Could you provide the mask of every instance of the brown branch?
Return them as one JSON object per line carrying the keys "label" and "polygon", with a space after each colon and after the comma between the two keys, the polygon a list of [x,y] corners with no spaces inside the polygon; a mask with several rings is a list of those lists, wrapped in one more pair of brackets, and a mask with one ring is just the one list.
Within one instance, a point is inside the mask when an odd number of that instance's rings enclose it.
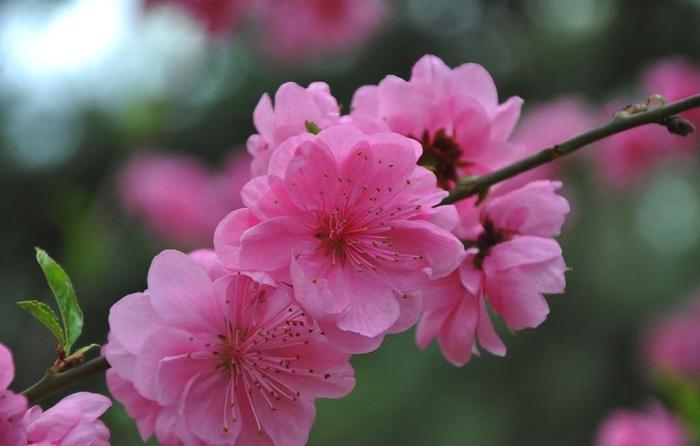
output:
{"label": "brown branch", "polygon": [[75,366],[65,371],[57,373],[48,369],[43,377],[36,383],[22,392],[31,406],[56,393],[90,377],[108,370],[110,366],[106,359],[102,356],[99,357]]}

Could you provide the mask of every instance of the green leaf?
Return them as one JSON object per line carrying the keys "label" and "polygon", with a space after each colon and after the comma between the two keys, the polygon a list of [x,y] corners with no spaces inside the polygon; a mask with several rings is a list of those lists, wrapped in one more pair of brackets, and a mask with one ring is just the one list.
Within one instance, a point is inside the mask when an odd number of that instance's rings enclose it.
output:
{"label": "green leaf", "polygon": [[81,357],[85,355],[88,351],[94,348],[99,348],[102,346],[99,344],[94,344],[94,343],[77,349],[73,354],[73,356],[77,356]]}
{"label": "green leaf", "polygon": [[36,247],[36,258],[44,273],[48,284],[52,291],[57,303],[63,324],[65,336],[65,341],[63,345],[64,352],[69,356],[71,348],[81,333],[83,325],[83,315],[78,303],[73,286],[70,279],[61,266],[57,263],[44,251]]}
{"label": "green leaf", "polygon": [[50,330],[56,339],[59,345],[63,346],[65,342],[65,338],[63,330],[60,325],[58,318],[52,308],[46,304],[42,302],[34,300],[24,301],[17,302],[17,305],[31,314],[39,321]]}
{"label": "green leaf", "polygon": [[308,132],[312,134],[317,135],[321,130],[319,126],[314,122],[306,119],[305,123],[305,127]]}

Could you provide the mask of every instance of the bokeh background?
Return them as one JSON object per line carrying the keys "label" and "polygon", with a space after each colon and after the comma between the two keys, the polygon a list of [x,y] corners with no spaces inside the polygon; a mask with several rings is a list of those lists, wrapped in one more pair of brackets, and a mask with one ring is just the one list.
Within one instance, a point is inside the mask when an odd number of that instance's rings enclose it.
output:
{"label": "bokeh background", "polygon": [[[495,77],[501,98],[517,94],[525,99],[524,111],[565,94],[577,93],[593,104],[636,94],[641,70],[661,58],[678,55],[696,63],[700,55],[700,0],[581,0],[411,0],[387,2],[385,20],[364,41],[343,50],[279,58],[265,49],[262,29],[252,20],[230,33],[210,37],[198,21],[177,8],[148,8],[131,0],[7,0],[0,4],[0,339],[14,351],[18,373],[13,388],[20,390],[38,379],[54,357],[50,333],[14,304],[19,299],[51,300],[31,247],[44,247],[71,275],[87,318],[82,343],[106,341],[108,307],[125,294],[143,289],[150,258],[166,247],[186,249],[194,247],[156,234],[142,219],[126,210],[116,188],[121,168],[133,153],[156,150],[194,156],[215,170],[253,133],[252,110],[263,92],[273,93],[282,82],[325,80],[346,110],[355,89],[392,73],[408,78],[412,64],[423,54],[434,53],[453,66],[469,61],[483,64]],[[561,240],[570,270],[566,295],[549,297],[552,312],[541,328],[504,336],[509,350],[505,359],[485,355],[458,369],[445,362],[435,344],[422,353],[414,346],[413,331],[390,337],[378,352],[353,358],[359,384],[347,399],[318,402],[318,414],[310,445],[590,445],[599,422],[614,407],[641,407],[658,392],[640,358],[640,338],[645,326],[700,287],[700,166],[696,158],[655,168],[634,185],[619,191],[598,180],[596,171],[584,156],[565,166],[565,193],[574,207]],[[135,427],[117,404],[106,416],[115,445],[141,445]],[[95,377],[84,388],[105,392],[104,379]]]}

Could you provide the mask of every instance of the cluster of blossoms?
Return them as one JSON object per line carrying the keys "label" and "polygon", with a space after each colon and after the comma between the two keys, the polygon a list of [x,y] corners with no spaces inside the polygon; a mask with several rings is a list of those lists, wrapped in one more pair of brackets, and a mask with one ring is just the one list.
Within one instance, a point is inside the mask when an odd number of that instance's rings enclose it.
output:
{"label": "cluster of blossoms", "polygon": [[297,60],[301,58],[331,53],[335,51],[349,49],[360,43],[372,34],[387,17],[386,6],[383,0],[287,0],[283,1],[271,0],[146,0],[146,6],[150,8],[162,4],[171,4],[179,6],[196,18],[209,33],[218,37],[227,35],[237,30],[248,18],[260,29],[264,46],[269,54],[280,60]]}
{"label": "cluster of blossoms", "polygon": [[541,179],[502,183],[484,197],[464,200],[455,205],[439,205],[464,177],[487,174],[520,158],[531,149],[511,139],[523,100],[514,97],[500,104],[493,80],[484,68],[472,63],[451,69],[435,56],[426,56],[416,63],[409,81],[393,76],[356,91],[350,115],[343,115],[327,84],[282,84],[273,99],[264,94],[253,113],[257,133],[248,139],[252,178],[241,188],[242,207],[226,215],[213,233],[214,250],[199,250],[188,254],[165,250],[152,261],[146,291],[127,296],[111,307],[109,343],[102,350],[112,367],[107,376],[110,390],[136,421],[143,439],[155,435],[163,445],[305,444],[315,415],[314,399],[341,397],[349,393],[356,383],[349,356],[376,350],[387,335],[408,330],[417,324],[417,342],[422,349],[436,336],[447,360],[463,366],[479,346],[499,356],[506,350],[490,319],[489,308],[513,330],[536,327],[545,320],[549,308],[543,294],[564,292],[566,268],[557,237],[570,206],[557,192],[562,183]]}
{"label": "cluster of blossoms", "polygon": [[14,378],[14,365],[11,353],[4,345],[0,344],[0,445],[8,446],[109,446],[109,430],[99,418],[111,405],[110,399],[101,395],[84,392],[76,393],[66,397],[45,412],[38,406],[29,407],[25,397],[12,392],[8,387]]}

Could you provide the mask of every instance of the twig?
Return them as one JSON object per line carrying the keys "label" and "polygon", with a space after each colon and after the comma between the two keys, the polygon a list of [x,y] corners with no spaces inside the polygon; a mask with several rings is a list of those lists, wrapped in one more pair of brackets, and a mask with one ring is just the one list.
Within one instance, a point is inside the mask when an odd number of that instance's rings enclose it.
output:
{"label": "twig", "polygon": [[43,377],[36,383],[22,392],[31,406],[56,393],[90,377],[108,370],[110,366],[106,359],[102,356],[99,357],[75,366],[63,372],[56,373],[49,369]]}

